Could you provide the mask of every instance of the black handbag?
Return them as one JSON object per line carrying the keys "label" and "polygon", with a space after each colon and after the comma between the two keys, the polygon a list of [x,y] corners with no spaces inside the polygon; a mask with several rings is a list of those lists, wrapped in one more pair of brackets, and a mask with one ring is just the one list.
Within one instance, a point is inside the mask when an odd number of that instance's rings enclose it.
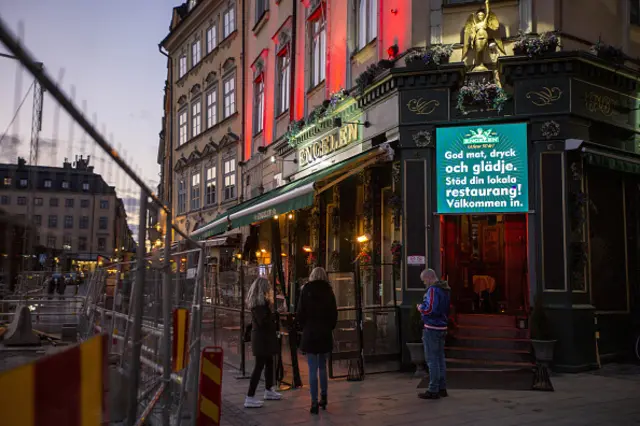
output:
{"label": "black handbag", "polygon": [[252,323],[249,324],[245,326],[244,334],[243,339],[245,343],[251,342],[252,327]]}

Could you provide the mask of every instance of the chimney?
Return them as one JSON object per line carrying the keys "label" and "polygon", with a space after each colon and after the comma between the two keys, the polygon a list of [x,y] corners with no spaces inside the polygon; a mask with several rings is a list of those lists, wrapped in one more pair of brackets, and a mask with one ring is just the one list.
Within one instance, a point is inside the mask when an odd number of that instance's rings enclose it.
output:
{"label": "chimney", "polygon": [[72,164],[67,160],[69,159],[65,157],[63,164],[63,168],[66,169],[70,169],[72,168]]}

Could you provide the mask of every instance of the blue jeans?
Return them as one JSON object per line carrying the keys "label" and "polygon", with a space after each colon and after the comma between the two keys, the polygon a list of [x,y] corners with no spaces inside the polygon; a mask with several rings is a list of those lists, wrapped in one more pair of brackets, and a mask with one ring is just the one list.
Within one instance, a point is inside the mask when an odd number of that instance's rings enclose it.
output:
{"label": "blue jeans", "polygon": [[309,370],[309,381],[312,403],[318,403],[318,378],[320,382],[320,392],[323,397],[327,396],[328,381],[327,372],[327,354],[312,354],[308,353],[307,358]]}
{"label": "blue jeans", "polygon": [[428,392],[437,393],[441,390],[446,390],[446,367],[444,350],[446,331],[435,330],[424,328],[422,340],[423,340],[425,354],[429,371],[429,383]]}

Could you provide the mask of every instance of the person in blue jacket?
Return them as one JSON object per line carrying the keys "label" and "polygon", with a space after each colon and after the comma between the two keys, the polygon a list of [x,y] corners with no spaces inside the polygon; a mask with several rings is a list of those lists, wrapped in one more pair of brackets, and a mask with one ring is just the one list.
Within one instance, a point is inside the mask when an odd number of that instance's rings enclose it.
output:
{"label": "person in blue jacket", "polygon": [[446,281],[441,281],[433,269],[422,270],[420,277],[427,288],[422,304],[416,305],[422,316],[424,327],[422,339],[429,372],[429,386],[426,392],[419,394],[420,399],[437,399],[448,396],[446,388],[446,371],[444,347],[447,330],[450,305],[450,295],[451,289]]}

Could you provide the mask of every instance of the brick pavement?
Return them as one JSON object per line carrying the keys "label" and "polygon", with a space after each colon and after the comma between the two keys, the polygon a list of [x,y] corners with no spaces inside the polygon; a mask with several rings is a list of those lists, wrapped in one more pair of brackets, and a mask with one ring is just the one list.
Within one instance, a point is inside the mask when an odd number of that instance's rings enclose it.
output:
{"label": "brick pavement", "polygon": [[[311,416],[308,412],[310,402],[307,388],[285,392],[283,401],[268,402],[262,409],[245,410],[242,405],[249,381],[234,379],[234,371],[224,371],[223,392],[222,426],[284,426],[308,423],[315,425],[341,425],[394,426],[435,424],[439,426],[468,425],[478,426],[546,424],[583,426],[640,425],[640,367],[624,367],[612,365],[596,372],[571,375],[553,376],[554,392],[475,390],[450,390],[451,397],[435,401],[420,400],[416,397],[418,380],[404,373],[391,373],[367,376],[364,382],[331,381],[329,388],[329,408],[318,416]],[[257,394],[263,393],[261,385]]]}

